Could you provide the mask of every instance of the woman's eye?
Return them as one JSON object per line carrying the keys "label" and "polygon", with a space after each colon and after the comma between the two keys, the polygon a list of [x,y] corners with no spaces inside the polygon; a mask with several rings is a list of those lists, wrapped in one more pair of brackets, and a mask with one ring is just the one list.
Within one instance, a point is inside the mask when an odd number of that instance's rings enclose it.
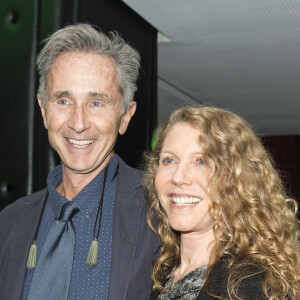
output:
{"label": "woman's eye", "polygon": [[164,165],[168,165],[173,163],[175,161],[171,158],[165,158],[162,160],[162,164]]}
{"label": "woman's eye", "polygon": [[197,159],[197,163],[200,165],[205,165],[205,161],[202,159]]}

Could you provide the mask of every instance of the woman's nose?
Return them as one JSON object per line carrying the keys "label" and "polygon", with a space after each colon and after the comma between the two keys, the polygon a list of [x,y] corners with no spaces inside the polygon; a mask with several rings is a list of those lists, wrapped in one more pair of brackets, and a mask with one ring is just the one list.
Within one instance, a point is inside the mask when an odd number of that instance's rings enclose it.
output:
{"label": "woman's nose", "polygon": [[176,185],[184,185],[182,184],[190,185],[192,182],[191,174],[187,165],[179,163],[174,171],[172,178],[172,182]]}

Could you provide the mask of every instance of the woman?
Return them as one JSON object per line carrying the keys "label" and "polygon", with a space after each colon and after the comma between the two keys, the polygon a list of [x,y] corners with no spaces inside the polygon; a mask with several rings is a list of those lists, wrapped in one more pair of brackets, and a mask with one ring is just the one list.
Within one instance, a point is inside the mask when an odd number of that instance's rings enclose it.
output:
{"label": "woman", "polygon": [[162,243],[160,254],[152,266],[153,290],[151,299],[179,299],[183,300],[202,299],[293,299],[300,299],[300,271],[299,224],[296,216],[297,206],[296,201],[287,197],[278,174],[272,165],[271,159],[250,127],[243,119],[228,111],[216,108],[204,107],[186,107],[176,110],[165,123],[160,126],[156,133],[156,144],[149,157],[145,182],[148,199],[148,222],[152,229],[160,236]]}

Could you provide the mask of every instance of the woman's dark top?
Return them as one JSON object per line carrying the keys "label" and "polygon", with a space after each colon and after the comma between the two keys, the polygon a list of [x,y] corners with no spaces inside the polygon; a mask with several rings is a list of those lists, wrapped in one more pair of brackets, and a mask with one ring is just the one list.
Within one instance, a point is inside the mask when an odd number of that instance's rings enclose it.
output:
{"label": "woman's dark top", "polygon": [[[215,265],[212,271],[207,289],[213,294],[217,296],[221,296],[229,299],[227,291],[227,287],[226,272],[224,268],[225,263],[225,259],[221,258]],[[241,281],[238,292],[239,296],[246,300],[264,300],[268,299],[264,295],[262,288],[262,274],[257,274],[252,276]],[[214,300],[219,299],[214,297],[207,294],[202,288],[196,298],[191,298],[197,300]],[[159,291],[155,290],[151,295],[150,300],[158,300],[158,296],[160,295]],[[183,299],[181,298],[173,298],[162,298],[165,299]]]}
{"label": "woman's dark top", "polygon": [[[206,266],[202,266],[190,272],[175,283],[171,290],[166,293],[159,295],[157,299],[158,300],[178,299],[183,300],[195,300],[205,282],[206,276],[206,272],[204,271],[208,268]],[[170,288],[173,283],[173,276],[174,268],[168,280],[165,285],[166,288]]]}

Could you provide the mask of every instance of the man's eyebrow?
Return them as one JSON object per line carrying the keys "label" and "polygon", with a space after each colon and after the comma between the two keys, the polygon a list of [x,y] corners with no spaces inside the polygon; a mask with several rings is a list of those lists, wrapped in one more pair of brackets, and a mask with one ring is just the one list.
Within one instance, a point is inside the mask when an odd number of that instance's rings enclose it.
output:
{"label": "man's eyebrow", "polygon": [[93,98],[102,99],[108,99],[108,96],[106,94],[95,92],[89,92],[89,96]]}
{"label": "man's eyebrow", "polygon": [[59,91],[55,93],[54,92],[54,96],[55,98],[68,97],[70,96],[70,92],[66,91]]}

